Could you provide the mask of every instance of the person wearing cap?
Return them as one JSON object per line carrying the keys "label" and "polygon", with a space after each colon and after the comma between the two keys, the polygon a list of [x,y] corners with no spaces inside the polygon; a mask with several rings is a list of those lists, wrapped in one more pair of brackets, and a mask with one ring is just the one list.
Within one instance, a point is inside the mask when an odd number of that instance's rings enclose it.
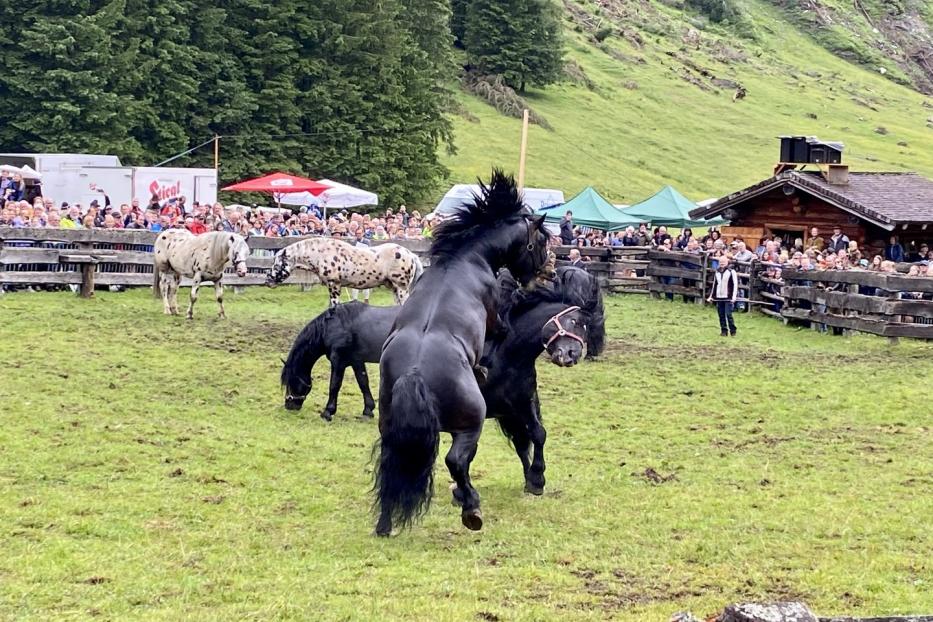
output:
{"label": "person wearing cap", "polygon": [[729,257],[724,255],[718,259],[718,266],[714,275],[714,284],[707,302],[716,302],[722,336],[735,336],[737,331],[733,316],[733,311],[737,298],[739,289],[738,276],[734,269],[729,266]]}

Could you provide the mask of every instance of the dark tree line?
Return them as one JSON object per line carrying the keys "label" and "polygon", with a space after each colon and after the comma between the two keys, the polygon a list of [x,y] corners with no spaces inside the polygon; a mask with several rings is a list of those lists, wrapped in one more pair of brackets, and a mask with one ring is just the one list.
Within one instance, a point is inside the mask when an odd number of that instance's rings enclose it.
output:
{"label": "dark tree line", "polygon": [[452,0],[451,29],[458,45],[465,50],[469,69],[485,75],[500,75],[509,86],[521,92],[529,85],[542,86],[556,82],[560,77],[563,66],[561,23],[561,7],[553,0]]}
{"label": "dark tree line", "polygon": [[[447,0],[332,0],[228,0],[215,6],[191,0],[39,0],[27,3],[0,3],[0,150],[11,152],[83,152],[116,154],[129,164],[151,164],[222,134],[222,179],[228,181],[278,168],[347,181],[378,191],[389,204],[423,195],[445,171],[437,158],[438,145],[450,141],[450,124],[444,114],[451,94],[443,87],[453,74],[449,25],[450,8]],[[208,147],[178,161],[185,165],[212,165],[212,152]]]}

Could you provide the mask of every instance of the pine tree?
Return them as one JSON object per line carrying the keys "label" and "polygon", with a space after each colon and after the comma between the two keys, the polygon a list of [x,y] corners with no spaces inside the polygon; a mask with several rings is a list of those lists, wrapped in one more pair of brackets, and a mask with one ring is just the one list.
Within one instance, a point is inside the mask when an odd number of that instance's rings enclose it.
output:
{"label": "pine tree", "polygon": [[562,69],[563,59],[560,12],[553,0],[470,0],[467,10],[464,40],[469,62],[481,73],[501,75],[508,85],[523,92],[527,85],[544,86],[558,80]]}
{"label": "pine tree", "polygon": [[469,2],[469,0],[451,0],[450,5],[451,9],[450,24],[450,29],[453,35],[455,43],[458,47],[464,47],[465,34],[466,28],[466,19]]}
{"label": "pine tree", "polygon": [[128,102],[121,97],[116,88],[123,76],[132,71],[132,55],[122,54],[111,37],[123,10],[123,0],[100,2],[58,0],[23,3],[3,3],[0,7],[0,141],[8,151],[69,151],[141,155],[142,147],[129,133],[129,120],[125,112]]}
{"label": "pine tree", "polygon": [[[450,140],[450,125],[443,113],[451,97],[444,84],[452,77],[448,5],[442,0],[322,0],[307,4],[298,0],[230,0],[210,6],[191,0],[41,0],[28,6],[0,5],[0,140],[12,151],[82,151],[117,154],[129,164],[150,164],[193,147],[217,134],[222,134],[222,177],[224,181],[280,169],[356,183],[380,193],[388,204],[423,196],[446,171],[438,162],[438,144]],[[210,164],[211,149],[204,149],[175,161],[183,166]]]}

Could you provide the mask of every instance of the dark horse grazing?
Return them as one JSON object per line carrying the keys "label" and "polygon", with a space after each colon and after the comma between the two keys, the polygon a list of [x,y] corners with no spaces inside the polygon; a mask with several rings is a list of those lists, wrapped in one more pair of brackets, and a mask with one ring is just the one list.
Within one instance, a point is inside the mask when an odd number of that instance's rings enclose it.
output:
{"label": "dark horse grazing", "polygon": [[548,236],[541,217],[528,215],[513,179],[495,170],[489,186],[481,185],[481,195],[450,220],[443,221],[435,232],[431,265],[403,307],[384,346],[380,362],[379,423],[380,435],[374,489],[376,496],[374,506],[378,511],[376,535],[389,536],[394,522],[406,526],[428,509],[433,492],[433,473],[441,431],[452,434],[452,446],[444,460],[460,492],[462,523],[471,530],[480,530],[483,524],[479,496],[470,481],[469,470],[487,412],[478,381],[483,375],[480,365],[487,329],[496,322],[496,272],[505,266],[522,285],[529,283],[546,263]]}
{"label": "dark horse grazing", "polygon": [[281,382],[285,390],[285,409],[300,410],[312,386],[311,372],[317,361],[324,355],[329,361],[331,369],[328,401],[320,416],[329,422],[336,412],[338,395],[346,368],[351,366],[364,399],[362,417],[373,417],[374,400],[370,391],[365,363],[378,363],[383,346],[397,317],[401,307],[379,307],[357,302],[351,302],[331,307],[309,322],[296,338],[282,369]]}

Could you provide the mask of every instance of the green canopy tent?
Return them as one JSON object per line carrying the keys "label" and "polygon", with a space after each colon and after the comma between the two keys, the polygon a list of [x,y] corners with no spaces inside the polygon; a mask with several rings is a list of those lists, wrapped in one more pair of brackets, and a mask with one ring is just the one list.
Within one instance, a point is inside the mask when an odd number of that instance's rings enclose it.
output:
{"label": "green canopy tent", "polygon": [[612,205],[591,187],[587,187],[565,204],[538,209],[537,213],[546,215],[546,222],[558,224],[566,211],[573,211],[573,225],[609,231],[615,231],[624,229],[628,226],[637,226],[646,220],[630,216]]}
{"label": "green canopy tent", "polygon": [[629,217],[642,219],[650,222],[653,226],[694,227],[726,225],[728,221],[718,217],[708,220],[701,219],[695,220],[690,218],[689,212],[697,208],[697,205],[689,200],[668,184],[648,199],[622,210],[625,215]]}

